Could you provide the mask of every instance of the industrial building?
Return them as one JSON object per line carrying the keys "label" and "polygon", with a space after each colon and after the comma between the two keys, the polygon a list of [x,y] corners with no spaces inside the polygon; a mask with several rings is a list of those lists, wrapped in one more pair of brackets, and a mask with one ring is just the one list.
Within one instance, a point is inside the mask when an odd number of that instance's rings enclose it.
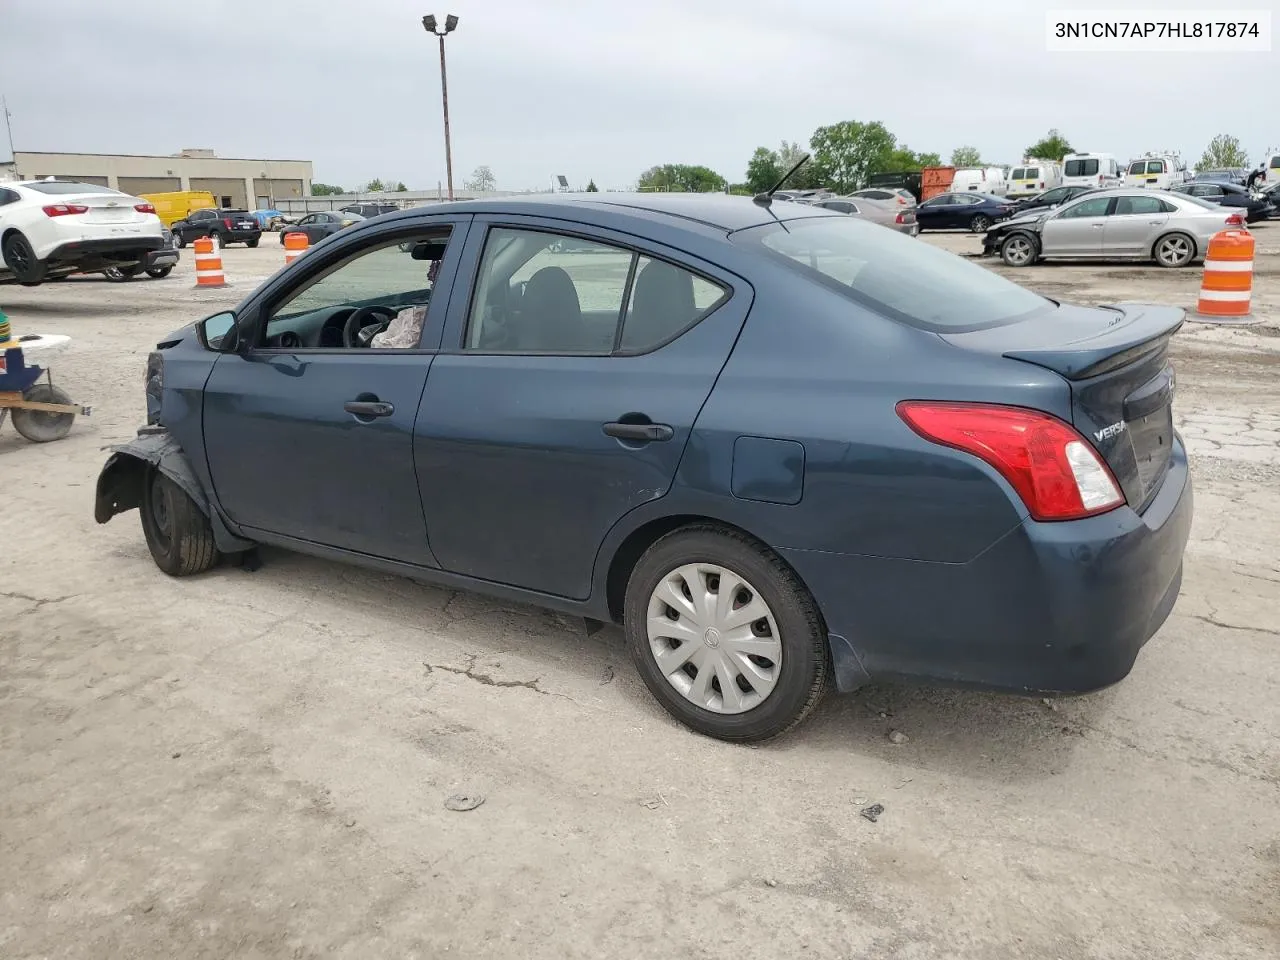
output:
{"label": "industrial building", "polygon": [[31,152],[15,151],[12,164],[0,164],[0,174],[7,173],[15,179],[30,180],[51,177],[106,186],[133,195],[184,190],[209,191],[219,206],[246,209],[269,209],[282,201],[305,198],[311,194],[312,161],[227,158],[217,157],[212,149],[185,149],[171,156]]}

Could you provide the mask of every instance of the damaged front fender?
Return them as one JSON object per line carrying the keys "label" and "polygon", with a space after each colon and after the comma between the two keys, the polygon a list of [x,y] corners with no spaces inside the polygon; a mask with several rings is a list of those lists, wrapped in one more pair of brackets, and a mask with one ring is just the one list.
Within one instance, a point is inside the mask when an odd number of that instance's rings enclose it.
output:
{"label": "damaged front fender", "polygon": [[95,521],[105,523],[116,515],[141,506],[143,485],[148,466],[155,467],[187,493],[203,513],[209,515],[210,509],[207,497],[178,441],[166,432],[143,433],[130,442],[112,447],[112,452],[99,475],[96,488]]}
{"label": "damaged front fender", "polygon": [[124,444],[113,446],[111,455],[104,465],[97,481],[94,517],[99,524],[106,523],[114,516],[142,506],[143,491],[149,469],[154,467],[180,487],[209,520],[217,546],[224,554],[248,550],[254,546],[252,542],[232,534],[211,504],[203,487],[178,441],[162,428],[144,428],[136,439]]}

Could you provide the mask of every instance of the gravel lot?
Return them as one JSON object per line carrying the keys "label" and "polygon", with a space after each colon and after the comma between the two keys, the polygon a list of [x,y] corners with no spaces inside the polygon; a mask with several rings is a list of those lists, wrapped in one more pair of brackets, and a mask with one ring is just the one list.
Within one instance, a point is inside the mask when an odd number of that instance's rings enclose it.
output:
{"label": "gravel lot", "polygon": [[[75,342],[54,368],[57,381],[95,411],[58,444],[30,445],[5,426],[0,441],[0,954],[3,958],[464,958],[733,957],[1247,960],[1280,954],[1280,224],[1259,227],[1255,309],[1268,322],[1248,329],[1188,325],[1178,337],[1179,419],[1192,453],[1198,507],[1180,604],[1124,683],[1092,696],[1052,702],[883,685],[827,701],[801,730],[777,744],[741,749],[691,735],[661,713],[630,669],[615,628],[587,637],[580,621],[274,551],[254,574],[227,567],[188,582],[166,579],[151,563],[134,513],[97,527],[92,518],[93,485],[107,445],[129,439],[143,419],[142,364],[155,339],[181,323],[235,302],[283,262],[276,240],[223,252],[231,289],[196,293],[189,250],[170,279],[117,285],[93,277],[0,292],[17,332],[66,332]],[[1194,306],[1200,273],[1113,264],[1000,270],[1047,295],[1088,302],[1130,299]],[[457,792],[483,795],[479,809],[453,813],[443,801]],[[974,253],[978,239],[957,233],[923,241]],[[857,814],[875,801],[886,808],[876,824]]]}

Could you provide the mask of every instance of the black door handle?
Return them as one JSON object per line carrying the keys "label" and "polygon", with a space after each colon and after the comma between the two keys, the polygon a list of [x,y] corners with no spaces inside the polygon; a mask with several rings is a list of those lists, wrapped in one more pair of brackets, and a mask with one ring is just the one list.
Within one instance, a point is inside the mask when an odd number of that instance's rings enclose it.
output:
{"label": "black door handle", "polygon": [[348,401],[344,403],[344,411],[359,417],[375,418],[391,416],[394,412],[394,405],[388,402],[376,401]]}
{"label": "black door handle", "polygon": [[675,434],[672,427],[666,424],[642,423],[608,422],[603,425],[603,432],[608,436],[619,439],[640,442],[667,441],[671,440]]}

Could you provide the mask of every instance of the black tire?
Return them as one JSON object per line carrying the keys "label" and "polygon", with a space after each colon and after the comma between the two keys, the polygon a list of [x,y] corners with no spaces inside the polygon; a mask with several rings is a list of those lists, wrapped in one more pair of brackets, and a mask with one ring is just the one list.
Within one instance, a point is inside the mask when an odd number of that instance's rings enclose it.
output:
{"label": "black tire", "polygon": [[133,279],[140,271],[141,267],[137,264],[129,266],[116,266],[110,267],[103,271],[103,275],[109,280],[115,282],[126,282]]}
{"label": "black tire", "polygon": [[155,279],[162,279],[168,276],[172,272],[173,268],[172,266],[163,266],[165,267],[151,268],[146,270],[147,275]]}
{"label": "black tire", "polygon": [[226,247],[226,241],[223,235],[220,231],[215,230],[210,232],[209,237],[215,242],[215,249],[221,249]]}
{"label": "black tire", "polygon": [[[75,413],[60,413],[14,408],[10,412],[15,430],[27,440],[38,443],[51,442],[64,438],[69,432],[75,418]],[[24,399],[34,402],[65,404],[72,404],[71,398],[57,387],[47,383],[37,383],[24,392]]]}
{"label": "black tire", "polygon": [[1016,231],[1002,240],[1000,246],[1000,253],[1002,261],[1007,265],[1013,267],[1024,267],[1034,264],[1039,255],[1039,245],[1037,239],[1029,233],[1021,231]]}
{"label": "black tire", "polygon": [[32,246],[23,234],[15,231],[7,236],[0,247],[0,251],[6,266],[20,284],[32,286],[42,283],[47,275],[48,267],[38,259]]}
{"label": "black tire", "polygon": [[261,238],[254,238],[245,241],[247,248],[256,248],[259,244]]}
{"label": "black tire", "polygon": [[[815,602],[793,571],[776,555],[747,536],[713,525],[684,527],[659,539],[646,551],[630,574],[624,602],[624,628],[634,663],[650,692],[671,715],[699,733],[730,742],[757,742],[780,736],[799,724],[821,700],[830,670],[826,631]],[[783,656],[776,685],[758,706],[738,714],[717,713],[694,704],[675,689],[659,669],[650,648],[647,625],[650,596],[663,578],[686,563],[714,562],[748,581],[769,607],[777,625]]]}
{"label": "black tire", "polygon": [[985,215],[978,214],[974,216],[970,222],[970,231],[976,233],[984,233],[992,226],[993,222],[991,218]]}
{"label": "black tire", "polygon": [[1176,269],[1191,265],[1197,256],[1197,247],[1194,238],[1181,232],[1171,232],[1160,237],[1152,247],[1152,257],[1158,265],[1165,268]]}
{"label": "black tire", "polygon": [[180,248],[185,248],[186,244],[185,238],[178,230],[172,230],[173,242],[175,247]]}
{"label": "black tire", "polygon": [[157,469],[149,468],[144,476],[144,485],[140,515],[145,538],[156,565],[166,574],[176,577],[196,575],[211,569],[220,559],[209,520],[181,487]]}

